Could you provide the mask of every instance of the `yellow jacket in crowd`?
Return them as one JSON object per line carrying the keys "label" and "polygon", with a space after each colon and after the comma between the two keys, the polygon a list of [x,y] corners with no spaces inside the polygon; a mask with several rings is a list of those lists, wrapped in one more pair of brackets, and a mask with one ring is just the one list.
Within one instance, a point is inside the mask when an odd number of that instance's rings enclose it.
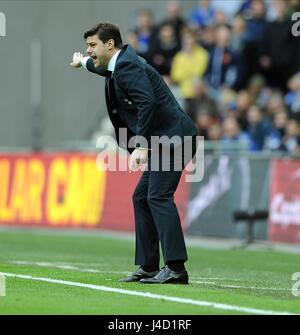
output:
{"label": "yellow jacket in crowd", "polygon": [[187,54],[187,53],[183,51],[179,51],[175,56],[172,64],[171,73],[171,78],[174,82],[180,86],[182,96],[186,99],[195,97],[194,89],[193,84],[195,80],[201,78],[204,74],[207,68],[209,59],[209,55],[207,51],[203,48],[199,46],[194,46],[191,54]]}

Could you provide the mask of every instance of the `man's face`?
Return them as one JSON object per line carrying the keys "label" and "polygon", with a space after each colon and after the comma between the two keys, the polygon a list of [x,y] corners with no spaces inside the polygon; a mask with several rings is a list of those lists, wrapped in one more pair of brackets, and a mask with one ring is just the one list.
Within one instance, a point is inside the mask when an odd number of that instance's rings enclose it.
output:
{"label": "man's face", "polygon": [[87,37],[86,41],[87,47],[86,53],[93,59],[94,66],[96,67],[100,66],[101,67],[107,68],[108,66],[109,61],[112,56],[112,52],[114,48],[114,40],[110,40],[105,43],[102,42],[98,37],[98,35],[95,35]]}

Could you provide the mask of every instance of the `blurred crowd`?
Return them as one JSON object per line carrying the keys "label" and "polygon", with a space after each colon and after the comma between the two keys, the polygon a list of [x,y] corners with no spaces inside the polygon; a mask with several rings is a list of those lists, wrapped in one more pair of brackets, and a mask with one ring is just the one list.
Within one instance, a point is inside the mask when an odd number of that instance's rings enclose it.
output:
{"label": "blurred crowd", "polygon": [[300,0],[242,0],[238,1],[218,0],[198,0],[196,8],[185,18],[179,3],[175,1],[168,1],[166,16],[162,22],[156,22],[152,10],[142,8],[138,11],[135,29],[131,31],[128,37],[128,43],[160,73],[170,87],[178,87],[186,111],[198,126],[199,132],[206,140],[217,141],[225,146],[244,145],[253,151],[281,151],[287,154],[296,155],[300,153],[300,37],[293,36],[292,27],[295,22],[291,17],[294,12],[300,12]]}

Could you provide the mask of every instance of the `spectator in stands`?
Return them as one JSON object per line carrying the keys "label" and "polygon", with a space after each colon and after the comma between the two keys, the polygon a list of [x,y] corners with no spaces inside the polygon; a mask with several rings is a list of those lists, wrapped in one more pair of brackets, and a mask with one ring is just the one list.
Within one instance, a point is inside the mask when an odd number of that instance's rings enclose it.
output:
{"label": "spectator in stands", "polygon": [[289,154],[293,154],[292,155],[296,154],[300,155],[300,129],[298,120],[290,119],[287,124],[286,129],[286,133],[284,137],[283,136],[282,147],[281,149]]}
{"label": "spectator in stands", "polygon": [[171,65],[174,57],[176,53],[180,51],[180,46],[176,37],[174,29],[172,25],[168,23],[164,23],[159,29],[158,36],[151,46],[149,53],[149,58],[152,66],[163,76],[164,76],[166,81],[170,82],[169,75],[170,77]]}
{"label": "spectator in stands", "polygon": [[198,5],[196,9],[194,9],[190,16],[189,23],[192,27],[197,28],[201,28],[210,25],[214,24],[215,20],[215,11],[212,6],[211,1],[212,0],[198,0]]}
{"label": "spectator in stands", "polygon": [[138,37],[136,32],[134,31],[130,31],[128,35],[127,36],[127,40],[128,44],[130,44],[135,51],[139,54],[138,49],[139,48],[138,41]]}
{"label": "spectator in stands", "polygon": [[207,139],[211,141],[219,141],[221,140],[223,135],[222,132],[222,126],[219,122],[215,122],[217,123],[213,123],[208,129],[207,134]]}
{"label": "spectator in stands", "polygon": [[196,124],[198,128],[199,132],[199,135],[204,137],[204,139],[208,139],[208,130],[212,125],[214,122],[213,118],[209,112],[207,110],[203,109],[197,113],[196,122]]}
{"label": "spectator in stands", "polygon": [[300,121],[300,73],[297,73],[290,79],[288,83],[289,91],[287,95],[285,97],[285,103],[288,108],[290,112],[290,116],[296,118]]}
{"label": "spectator in stands", "polygon": [[236,54],[234,54],[230,48],[230,41],[231,35],[230,30],[227,26],[223,25],[217,28],[216,33],[216,42],[214,47],[210,51],[210,59],[208,69],[205,77],[210,86],[217,91],[221,86],[227,86],[225,87],[235,88],[240,82],[242,75],[242,70],[240,69],[239,62],[240,60]]}
{"label": "spectator in stands", "polygon": [[210,52],[213,47],[214,47],[215,43],[215,27],[213,26],[207,26],[202,28],[198,36],[199,36],[198,42],[208,51]]}
{"label": "spectator in stands", "polygon": [[215,26],[222,25],[227,25],[228,23],[228,21],[226,15],[223,11],[219,10],[216,10],[215,13]]}
{"label": "spectator in stands", "polygon": [[265,143],[265,149],[273,151],[277,150],[281,150],[282,148],[283,137],[284,137],[288,120],[288,116],[287,112],[286,112],[282,110],[282,111],[276,113],[274,117],[274,121],[273,128],[268,137],[266,138]]}
{"label": "spectator in stands", "polygon": [[271,126],[263,116],[262,110],[256,105],[252,105],[249,109],[247,113],[247,122],[248,124],[247,131],[250,136],[251,142],[251,150],[254,151],[258,151],[262,150],[264,145],[265,139],[269,134],[271,130]]}
{"label": "spectator in stands", "polygon": [[226,20],[226,22],[231,23],[232,20],[236,13],[238,12],[241,2],[240,0],[236,1],[220,0],[212,0],[212,8],[216,10],[215,11],[223,12],[225,16]]}
{"label": "spectator in stands", "polygon": [[224,151],[229,151],[240,148],[245,149],[250,148],[251,144],[251,141],[249,135],[245,132],[241,131],[240,127],[236,119],[232,117],[229,117],[224,120],[223,125],[223,137],[221,141],[221,145]]}
{"label": "spectator in stands", "polygon": [[252,0],[244,0],[240,2],[240,7],[237,12],[237,13],[243,15],[246,19],[250,17],[251,17],[251,12],[252,12],[251,8]]}
{"label": "spectator in stands", "polygon": [[148,55],[150,47],[155,37],[156,32],[156,28],[154,22],[154,17],[152,11],[148,9],[141,9],[138,13],[137,22],[137,26],[135,30],[136,36],[137,34],[138,46],[138,54],[145,58],[148,62],[149,58]]}
{"label": "spectator in stands", "polygon": [[237,120],[240,127],[242,131],[247,131],[247,125],[248,127],[247,118],[247,112],[251,105],[250,95],[249,95],[248,91],[244,90],[243,90],[234,95],[226,105],[219,105],[219,107],[221,111],[222,116],[224,119],[228,117],[233,117]]}
{"label": "spectator in stands", "polygon": [[[217,103],[220,114],[223,119],[227,117],[226,111],[224,114],[224,112],[228,107],[231,103],[235,102],[237,97],[237,93],[233,90],[223,87],[223,88],[219,90],[219,94],[217,95],[212,95],[212,96]],[[210,91],[210,94],[214,93],[212,92],[214,91]]]}
{"label": "spectator in stands", "polygon": [[265,36],[267,24],[266,17],[266,9],[265,4],[263,0],[252,0],[250,6],[250,10],[249,15],[246,21],[245,43],[244,52],[245,59],[247,66],[247,77],[250,77],[259,72],[260,72],[260,59],[262,56],[262,44]]}
{"label": "spectator in stands", "polygon": [[271,90],[267,87],[266,88],[266,83],[265,78],[261,75],[257,74],[250,78],[250,79],[247,86],[247,90],[249,94],[251,102],[261,107],[265,107],[269,99],[271,94]]}
{"label": "spectator in stands", "polygon": [[224,119],[228,117],[233,117],[237,119],[238,119],[238,107],[236,101],[232,101],[226,105],[223,109],[224,109],[223,117]]}
{"label": "spectator in stands", "polygon": [[263,55],[261,59],[261,66],[265,69],[270,86],[279,88],[285,92],[288,79],[295,73],[297,72],[298,68],[299,60],[294,56],[298,54],[298,41],[291,33],[292,26],[293,22],[288,17],[288,4],[286,0],[278,0],[275,2],[277,13],[277,19],[274,21],[267,24],[266,32],[263,47]]}
{"label": "spectator in stands", "polygon": [[249,108],[253,102],[249,93],[247,90],[242,90],[238,92],[238,94],[236,100],[238,111],[239,111],[241,115],[246,115],[246,113]]}
{"label": "spectator in stands", "polygon": [[247,42],[260,42],[263,38],[265,33],[266,25],[267,23],[265,18],[266,12],[266,8],[264,0],[252,0],[250,5],[251,7],[250,16],[246,21],[246,38]]}
{"label": "spectator in stands", "polygon": [[246,22],[243,16],[239,14],[233,17],[232,23],[232,27],[230,44],[230,48],[236,56],[239,61],[240,83],[236,88],[241,89],[245,88],[246,82],[249,74],[248,67],[246,49]]}
{"label": "spectator in stands", "polygon": [[286,106],[285,108],[283,97],[281,92],[279,91],[273,91],[270,96],[266,106],[267,111],[267,115],[271,118],[273,118],[275,114],[282,111],[286,111]]}
{"label": "spectator in stands", "polygon": [[243,16],[241,15],[237,15],[233,18],[232,25],[232,34],[231,39],[230,46],[233,51],[237,53],[243,54],[246,41],[246,22]]}
{"label": "spectator in stands", "polygon": [[195,122],[194,100],[196,96],[194,86],[194,82],[203,76],[207,68],[208,60],[209,56],[206,50],[202,47],[197,44],[196,39],[195,32],[191,29],[185,29],[182,36],[182,50],[177,53],[174,58],[171,68],[171,78],[176,85],[177,83],[180,87],[182,96],[185,100],[185,110],[191,117]]}
{"label": "spectator in stands", "polygon": [[182,10],[180,5],[178,1],[172,0],[167,2],[167,16],[165,20],[164,20],[162,24],[167,24],[165,23],[172,25],[175,32],[175,35],[178,43],[180,44],[181,40],[181,34],[183,29],[186,25],[186,21],[182,13]]}
{"label": "spectator in stands", "polygon": [[212,99],[209,95],[209,89],[208,87],[203,80],[199,79],[196,79],[193,83],[193,89],[195,93],[195,95],[193,99],[189,102],[189,113],[191,113],[192,117],[192,119],[196,122],[197,118],[197,114],[203,112],[201,111],[205,111],[207,112],[212,116],[214,120],[218,120],[220,119],[220,115],[218,109],[218,107],[214,99]]}

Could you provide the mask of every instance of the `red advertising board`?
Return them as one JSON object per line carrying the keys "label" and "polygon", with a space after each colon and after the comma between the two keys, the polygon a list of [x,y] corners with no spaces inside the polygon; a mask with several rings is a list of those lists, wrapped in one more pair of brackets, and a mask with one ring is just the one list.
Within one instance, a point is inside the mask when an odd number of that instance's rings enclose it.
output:
{"label": "red advertising board", "polygon": [[300,161],[284,160],[276,160],[272,162],[270,208],[269,231],[269,239],[273,241],[300,243]]}
{"label": "red advertising board", "polygon": [[[58,228],[74,227],[97,228],[128,231],[134,231],[134,220],[132,200],[132,195],[141,175],[141,171],[132,173],[125,171],[106,171],[103,167],[104,162],[99,161],[96,154],[78,153],[43,153],[37,154],[25,153],[17,154],[0,154],[0,224]],[[184,221],[186,206],[188,198],[188,184],[182,178],[175,195],[175,199],[182,221]],[[116,162],[126,161],[126,157],[116,156]]]}

